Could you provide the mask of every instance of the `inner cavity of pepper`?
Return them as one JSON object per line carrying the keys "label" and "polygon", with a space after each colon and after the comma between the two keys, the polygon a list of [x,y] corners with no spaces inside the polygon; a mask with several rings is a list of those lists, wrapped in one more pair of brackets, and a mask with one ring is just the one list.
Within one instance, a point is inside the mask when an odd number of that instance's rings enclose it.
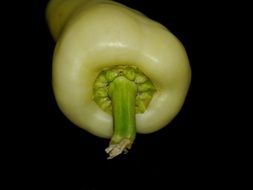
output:
{"label": "inner cavity of pepper", "polygon": [[135,112],[138,113],[144,113],[152,99],[153,95],[156,91],[156,89],[151,80],[142,72],[135,66],[125,66],[119,65],[121,66],[115,66],[108,68],[103,69],[99,74],[96,79],[93,86],[93,99],[102,110],[106,112],[111,114],[112,112],[112,103],[109,92],[110,83],[118,77],[121,76],[125,77],[127,79],[135,84],[137,89],[135,105]]}

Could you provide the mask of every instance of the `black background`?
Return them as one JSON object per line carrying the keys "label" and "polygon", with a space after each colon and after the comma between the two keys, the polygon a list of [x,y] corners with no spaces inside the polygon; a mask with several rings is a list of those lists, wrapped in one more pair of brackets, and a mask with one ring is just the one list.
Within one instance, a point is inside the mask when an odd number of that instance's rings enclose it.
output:
{"label": "black background", "polygon": [[[8,77],[4,80],[8,82],[6,95],[12,100],[4,102],[8,105],[4,112],[10,113],[11,117],[7,117],[7,127],[11,132],[11,137],[5,142],[8,146],[8,155],[12,154],[10,167],[14,167],[15,172],[9,171],[11,177],[24,177],[20,182],[32,187],[42,187],[60,189],[64,187],[68,189],[104,189],[114,186],[113,180],[120,183],[120,188],[129,187],[135,188],[136,184],[141,185],[143,189],[152,185],[156,186],[155,189],[187,186],[192,187],[207,187],[214,186],[223,180],[224,173],[228,171],[227,160],[222,156],[230,147],[229,143],[219,144],[222,132],[221,127],[224,123],[214,123],[219,119],[224,117],[221,106],[217,111],[216,99],[223,100],[218,102],[226,103],[225,98],[217,88],[226,84],[227,79],[222,83],[216,83],[226,63],[226,50],[229,34],[220,28],[230,24],[230,18],[223,13],[224,7],[218,3],[187,3],[182,1],[170,2],[165,1],[125,0],[118,1],[142,12],[151,18],[165,25],[171,32],[177,36],[184,45],[188,54],[192,70],[192,83],[186,100],[182,109],[175,119],[165,128],[152,134],[144,135],[138,134],[132,149],[127,155],[120,156],[112,160],[106,160],[107,155],[104,151],[110,141],[98,138],[75,126],[65,118],[57,106],[53,94],[51,83],[51,74],[52,58],[55,44],[48,30],[44,14],[48,1],[38,0],[23,2],[8,6],[10,18],[6,24],[10,38],[5,49],[10,50],[11,54],[6,54],[9,61],[7,73]],[[210,176],[210,172],[216,174]],[[221,167],[217,168],[221,163]]]}

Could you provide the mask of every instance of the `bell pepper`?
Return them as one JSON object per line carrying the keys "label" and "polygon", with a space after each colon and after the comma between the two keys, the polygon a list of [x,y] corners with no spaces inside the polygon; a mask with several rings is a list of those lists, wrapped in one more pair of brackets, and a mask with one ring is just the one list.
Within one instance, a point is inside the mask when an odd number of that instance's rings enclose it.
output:
{"label": "bell pepper", "polygon": [[111,139],[109,147],[104,150],[109,154],[109,159],[129,150],[133,143],[137,133],[145,134],[155,132],[166,126],[179,112],[185,100],[191,82],[191,71],[187,54],[181,42],[165,27],[157,22],[150,19],[141,13],[116,2],[108,0],[50,0],[46,12],[47,21],[53,38],[57,41],[53,58],[52,83],[57,104],[66,117],[76,125],[99,137]]}

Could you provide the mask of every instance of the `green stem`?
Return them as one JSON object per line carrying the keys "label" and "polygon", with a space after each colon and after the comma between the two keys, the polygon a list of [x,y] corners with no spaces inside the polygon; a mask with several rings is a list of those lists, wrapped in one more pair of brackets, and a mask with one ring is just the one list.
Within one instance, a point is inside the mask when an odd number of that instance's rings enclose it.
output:
{"label": "green stem", "polygon": [[110,84],[109,89],[109,95],[112,101],[113,122],[114,126],[114,130],[113,135],[111,139],[109,147],[105,150],[109,155],[108,160],[120,154],[123,152],[127,152],[127,149],[130,149],[136,135],[135,112],[135,102],[137,90],[135,83],[122,76],[119,76],[113,80]]}

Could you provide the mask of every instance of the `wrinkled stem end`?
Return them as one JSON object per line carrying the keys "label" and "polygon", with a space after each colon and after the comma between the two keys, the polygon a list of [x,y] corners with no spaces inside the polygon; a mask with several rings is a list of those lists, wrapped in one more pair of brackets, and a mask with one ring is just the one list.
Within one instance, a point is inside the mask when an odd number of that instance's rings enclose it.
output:
{"label": "wrinkled stem end", "polygon": [[131,147],[132,143],[129,139],[124,139],[122,140],[118,143],[116,144],[112,144],[110,143],[109,147],[105,149],[106,153],[110,154],[108,155],[110,156],[106,159],[111,159],[119,155],[123,152],[125,155]]}
{"label": "wrinkled stem end", "polygon": [[113,136],[112,136],[109,147],[104,150],[109,154],[108,160],[117,156],[123,152],[126,154],[131,147],[136,135],[135,116],[135,102],[137,90],[135,83],[129,80],[122,76],[116,78],[110,83],[109,90],[109,95],[112,101],[113,122],[114,128]]}

